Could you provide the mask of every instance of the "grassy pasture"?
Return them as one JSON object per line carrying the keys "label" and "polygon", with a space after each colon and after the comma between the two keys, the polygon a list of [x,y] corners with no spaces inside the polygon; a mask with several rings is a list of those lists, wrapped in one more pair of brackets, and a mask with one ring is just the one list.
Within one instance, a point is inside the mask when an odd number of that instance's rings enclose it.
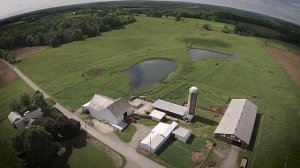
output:
{"label": "grassy pasture", "polygon": [[[57,100],[73,109],[77,109],[86,102],[97,92],[113,98],[138,94],[142,94],[153,100],[158,98],[172,101],[180,104],[186,101],[188,88],[192,85],[198,86],[200,90],[199,106],[203,108],[210,108],[214,106],[223,106],[228,98],[247,98],[257,105],[262,116],[261,138],[257,138],[253,150],[241,153],[248,157],[251,165],[255,167],[284,167],[287,160],[287,167],[296,167],[300,165],[299,155],[300,129],[299,115],[300,103],[300,91],[275,60],[261,47],[265,39],[227,34],[220,32],[225,24],[194,19],[187,19],[183,22],[175,22],[173,18],[152,18],[139,16],[135,24],[129,24],[126,28],[105,33],[100,37],[89,39],[64,45],[58,48],[48,49],[23,61],[17,66]],[[179,68],[164,83],[142,92],[134,92],[131,88],[129,78],[122,72],[137,63],[152,58],[168,58],[178,62]],[[212,50],[225,53],[239,55],[239,60],[210,60],[192,63],[187,54],[188,47]],[[269,44],[295,52],[300,52],[299,48],[282,42],[268,40]],[[93,69],[105,70],[107,74],[101,77],[88,77],[81,74]],[[207,127],[207,137],[201,137],[205,139],[213,136],[214,127],[204,123],[201,119],[198,123],[200,130]],[[169,155],[173,152],[173,146],[169,147],[160,155],[163,159],[171,162]],[[202,23],[209,23],[214,31],[207,31],[201,28]]]}

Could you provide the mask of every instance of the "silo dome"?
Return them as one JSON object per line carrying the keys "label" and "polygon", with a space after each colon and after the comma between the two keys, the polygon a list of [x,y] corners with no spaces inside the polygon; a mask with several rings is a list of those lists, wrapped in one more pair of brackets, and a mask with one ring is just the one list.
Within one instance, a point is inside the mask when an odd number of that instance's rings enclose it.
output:
{"label": "silo dome", "polygon": [[194,86],[192,86],[189,90],[190,93],[195,93],[195,94],[199,92],[198,88]]}

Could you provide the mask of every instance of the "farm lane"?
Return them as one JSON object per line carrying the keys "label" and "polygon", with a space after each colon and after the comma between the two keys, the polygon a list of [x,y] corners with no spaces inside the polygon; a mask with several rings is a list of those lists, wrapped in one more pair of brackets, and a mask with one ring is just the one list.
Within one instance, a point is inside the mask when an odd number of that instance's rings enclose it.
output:
{"label": "farm lane", "polygon": [[[140,154],[133,148],[127,144],[124,143],[113,134],[112,133],[108,134],[104,134],[92,127],[83,122],[79,117],[60,104],[56,102],[55,106],[61,113],[69,118],[73,118],[81,123],[81,128],[87,132],[87,133],[103,143],[121,154],[125,157],[127,162],[125,167],[132,168],[145,167],[158,168],[162,168],[163,166],[145,157]],[[8,62],[2,60],[0,60],[4,62],[17,74],[34,90],[38,90],[42,92],[43,93],[45,98],[49,98],[50,96],[46,93],[32,81],[15,66],[8,63]]]}

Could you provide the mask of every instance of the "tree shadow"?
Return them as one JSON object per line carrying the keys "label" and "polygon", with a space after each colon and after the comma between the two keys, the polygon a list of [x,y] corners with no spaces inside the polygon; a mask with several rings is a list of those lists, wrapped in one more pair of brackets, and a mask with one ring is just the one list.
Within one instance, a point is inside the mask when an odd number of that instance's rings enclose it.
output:
{"label": "tree shadow", "polygon": [[227,48],[231,46],[231,44],[230,44],[218,39],[210,39],[195,37],[191,37],[189,38],[185,38],[180,40],[187,44],[191,44],[190,48],[191,47],[192,49],[193,45],[194,45],[206,47],[216,46],[215,47]]}
{"label": "tree shadow", "polygon": [[55,157],[52,163],[53,163],[52,167],[66,168],[70,168],[70,166],[68,164],[68,160],[71,155],[73,151],[73,149],[77,148],[81,148],[86,146],[87,144],[87,138],[88,138],[87,134],[84,130],[80,130],[80,131],[76,137],[70,140],[65,141],[61,141],[60,144],[64,147],[66,148],[66,152],[64,155]]}
{"label": "tree shadow", "polygon": [[174,137],[172,136],[170,137],[169,137],[167,141],[156,151],[156,155],[160,156],[158,155],[160,155],[170,146],[176,141]]}
{"label": "tree shadow", "polygon": [[200,122],[204,124],[214,126],[218,125],[218,122],[214,121],[210,119],[201,117],[197,115],[196,114],[191,122],[193,123],[198,122]]}
{"label": "tree shadow", "polygon": [[261,114],[257,113],[253,129],[252,134],[249,145],[248,144],[247,150],[252,151],[253,151],[256,139],[258,134],[261,117]]}

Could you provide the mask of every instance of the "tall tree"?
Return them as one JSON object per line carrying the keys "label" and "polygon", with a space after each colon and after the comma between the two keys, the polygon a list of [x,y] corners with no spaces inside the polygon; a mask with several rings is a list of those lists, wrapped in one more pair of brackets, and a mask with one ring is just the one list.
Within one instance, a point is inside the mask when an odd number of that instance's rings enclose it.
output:
{"label": "tall tree", "polygon": [[58,148],[55,143],[53,143],[51,134],[46,131],[43,127],[37,126],[31,126],[30,128],[24,129],[18,132],[16,135],[12,140],[12,146],[15,153],[21,154],[23,154],[18,156],[23,159],[31,166],[28,167],[38,167],[42,166],[46,163],[50,163],[51,160],[54,154],[57,152]]}

